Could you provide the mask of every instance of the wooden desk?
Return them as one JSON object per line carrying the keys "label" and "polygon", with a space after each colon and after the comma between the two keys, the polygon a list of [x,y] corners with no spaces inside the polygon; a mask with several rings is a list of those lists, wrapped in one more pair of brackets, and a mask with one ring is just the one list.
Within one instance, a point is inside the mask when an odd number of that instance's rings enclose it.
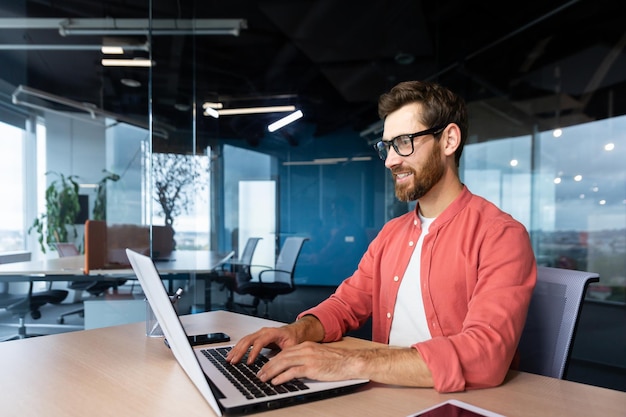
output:
{"label": "wooden desk", "polygon": [[[0,343],[0,411],[7,416],[150,416],[212,416],[212,411],[183,371],[161,338],[146,338],[144,323],[125,325]],[[524,373],[512,372],[501,387],[451,394],[440,394],[431,389],[402,388],[371,383],[352,394],[254,415],[291,416],[405,416],[447,399],[454,398],[512,417],[517,416],[623,416],[626,408],[626,393]],[[234,340],[265,325],[281,325],[275,322],[223,311],[217,311],[182,317],[189,334],[224,331]],[[347,347],[368,347],[371,342],[348,338],[338,344]]]}

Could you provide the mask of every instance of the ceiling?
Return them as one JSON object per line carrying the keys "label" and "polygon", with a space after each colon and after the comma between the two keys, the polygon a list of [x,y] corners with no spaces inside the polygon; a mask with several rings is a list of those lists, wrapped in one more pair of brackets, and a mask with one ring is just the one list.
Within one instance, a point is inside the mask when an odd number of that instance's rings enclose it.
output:
{"label": "ceiling", "polygon": [[[320,138],[346,128],[378,135],[376,107],[378,95],[404,79],[426,79],[440,82],[464,96],[470,105],[472,140],[481,141],[496,137],[527,133],[534,127],[543,129],[626,114],[626,18],[619,2],[610,0],[518,2],[447,0],[432,1],[274,0],[185,1],[153,0],[153,19],[244,19],[245,25],[238,36],[197,35],[159,35],[151,36],[153,71],[143,68],[102,68],[100,50],[42,49],[0,49],[0,78],[12,86],[22,85],[79,103],[88,103],[96,108],[147,124],[149,105],[153,112],[155,125],[165,130],[167,138],[163,143],[173,147],[188,140],[194,128],[191,104],[217,99],[231,106],[278,104],[293,104],[304,112],[304,119],[274,134],[267,134],[266,126],[282,114],[211,117],[198,115],[195,129],[201,145],[215,137],[239,140],[247,146],[294,147],[305,137]],[[148,18],[148,0],[0,0],[0,16],[38,18]],[[61,36],[58,29],[10,28],[0,26],[0,45],[101,45],[104,36]],[[122,36],[124,40],[142,44],[148,40],[145,36]],[[141,87],[135,88],[122,84],[121,79],[139,80]],[[148,57],[147,51],[133,51],[126,55]],[[152,102],[147,86],[152,76]]]}

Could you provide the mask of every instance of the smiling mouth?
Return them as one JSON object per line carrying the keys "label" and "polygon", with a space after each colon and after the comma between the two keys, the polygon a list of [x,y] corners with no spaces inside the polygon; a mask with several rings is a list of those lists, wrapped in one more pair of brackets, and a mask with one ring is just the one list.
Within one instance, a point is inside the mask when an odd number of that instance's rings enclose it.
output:
{"label": "smiling mouth", "polygon": [[395,173],[394,175],[396,179],[396,181],[400,181],[400,182],[413,175],[413,173],[411,172],[403,172],[399,173]]}

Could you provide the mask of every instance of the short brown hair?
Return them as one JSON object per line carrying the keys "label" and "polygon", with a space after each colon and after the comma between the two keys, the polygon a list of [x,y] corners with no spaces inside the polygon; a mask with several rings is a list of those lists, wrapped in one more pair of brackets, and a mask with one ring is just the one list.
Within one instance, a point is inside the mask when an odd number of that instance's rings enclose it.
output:
{"label": "short brown hair", "polygon": [[461,132],[461,142],[455,153],[455,161],[458,168],[468,130],[468,121],[466,105],[463,99],[448,89],[436,83],[419,81],[406,81],[396,85],[388,92],[381,95],[378,104],[378,114],[383,121],[389,114],[410,103],[418,103],[422,104],[421,122],[428,128],[451,123],[457,124]]}

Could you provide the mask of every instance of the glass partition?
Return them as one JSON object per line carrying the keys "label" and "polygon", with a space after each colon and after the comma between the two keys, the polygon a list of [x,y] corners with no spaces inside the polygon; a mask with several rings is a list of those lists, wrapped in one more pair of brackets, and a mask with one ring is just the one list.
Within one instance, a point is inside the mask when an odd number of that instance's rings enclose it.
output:
{"label": "glass partition", "polygon": [[475,193],[488,199],[526,225],[530,233],[539,265],[598,272],[601,278],[600,283],[592,285],[587,293],[587,299],[610,302],[626,303],[626,167],[623,162],[626,158],[626,117],[618,117],[569,127],[556,132],[548,131],[529,136],[502,139],[476,144],[469,144],[465,147],[461,175],[466,185]]}
{"label": "glass partition", "polygon": [[[134,47],[123,52],[126,58],[151,58],[156,65],[143,68],[92,66],[108,56],[97,49],[104,40],[123,40],[112,31],[95,35],[71,35],[59,40],[57,27],[47,30],[56,49],[0,51],[2,62],[12,63],[2,67],[0,85],[0,114],[4,120],[21,120],[20,132],[26,140],[21,168],[24,172],[22,234],[26,247],[39,257],[36,236],[25,232],[39,211],[33,194],[42,194],[51,178],[37,172],[37,167],[79,178],[81,199],[91,217],[101,196],[96,192],[100,183],[105,184],[107,221],[173,227],[177,248],[188,250],[240,250],[246,234],[233,233],[241,227],[240,183],[273,181],[275,193],[274,254],[286,235],[308,236],[296,274],[298,284],[335,286],[354,269],[365,246],[387,220],[414,208],[414,204],[402,204],[395,200],[391,178],[365,137],[339,113],[333,130],[320,131],[306,117],[286,129],[271,133],[266,130],[271,117],[252,116],[212,118],[204,114],[204,102],[221,94],[222,85],[238,86],[230,95],[258,95],[261,89],[281,92],[294,89],[275,78],[272,85],[247,79],[219,67],[219,61],[252,69],[256,63],[240,60],[238,52],[252,47],[235,36],[214,36],[183,29],[132,37]],[[488,198],[516,217],[530,230],[539,263],[594,270],[604,277],[588,296],[611,301],[624,301],[624,271],[625,187],[623,118],[617,117],[562,129],[562,136],[554,139],[552,132],[532,133],[531,123],[506,116],[511,103],[479,101],[470,105],[470,113],[480,107],[492,108],[499,118],[476,118],[471,125],[472,142],[466,146],[461,175],[471,190]],[[136,1],[132,10],[120,4],[75,4],[72,13],[87,18],[106,18],[110,9],[119,18],[195,20],[217,18],[215,10],[196,1],[174,4],[166,0]],[[179,210],[166,215],[156,193],[157,154],[187,160],[195,168],[180,176],[194,179],[186,200],[178,200]],[[91,80],[90,91],[74,91],[46,81],[44,67],[68,61],[85,70],[74,81]],[[69,15],[70,11],[54,5],[18,0],[0,6],[7,16],[36,17],[37,7]],[[50,93],[35,99],[20,96],[20,104],[11,103],[11,93],[20,85]],[[37,117],[46,130],[47,151],[38,154],[33,139]],[[331,271],[330,254],[350,253],[339,258],[346,264]],[[281,61],[288,57],[277,52],[275,74],[283,72]],[[552,114],[559,103],[546,103],[540,114]],[[250,31],[249,35],[261,43],[264,34]],[[343,245],[344,249],[330,249],[334,240]],[[18,178],[4,172],[4,183]],[[63,49],[61,43],[88,49]],[[146,48],[135,48],[137,39],[145,42]],[[476,87],[468,77],[468,93]],[[494,131],[516,132],[506,137]],[[494,74],[484,73],[481,78],[488,80]],[[619,90],[614,91],[615,101],[619,102]],[[20,147],[13,143],[11,153]]]}

